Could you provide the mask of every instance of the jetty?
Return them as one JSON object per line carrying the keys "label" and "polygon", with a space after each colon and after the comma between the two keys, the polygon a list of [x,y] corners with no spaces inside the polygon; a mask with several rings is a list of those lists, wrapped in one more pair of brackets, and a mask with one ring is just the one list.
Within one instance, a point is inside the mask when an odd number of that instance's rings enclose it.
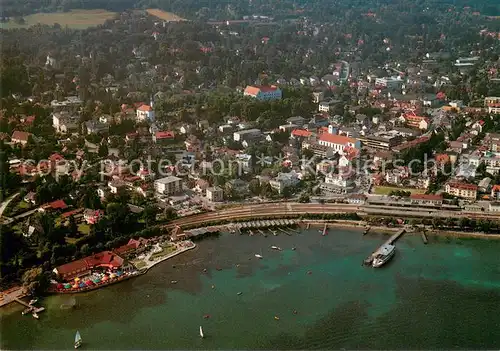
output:
{"label": "jetty", "polygon": [[267,235],[263,230],[259,229],[257,229],[258,232],[265,237],[267,237]]}
{"label": "jetty", "polygon": [[46,309],[43,307],[38,307],[34,306],[31,304],[27,303],[24,301],[18,298],[14,298],[14,301],[26,307],[26,312],[29,313],[39,313],[44,311]]}
{"label": "jetty", "polygon": [[327,235],[328,228],[328,224],[326,223],[325,222],[324,227],[322,233],[323,236]]}
{"label": "jetty", "polygon": [[426,237],[425,231],[421,233],[421,237],[423,241],[424,244],[427,244],[428,242],[427,235]]}
{"label": "jetty", "polygon": [[279,228],[277,229],[289,236],[292,236],[290,235],[292,234],[287,231],[281,228]]}
{"label": "jetty", "polygon": [[366,265],[370,265],[373,261],[375,257],[384,245],[392,245],[405,233],[405,229],[401,229],[390,237],[390,238],[381,245],[371,254],[362,262]]}

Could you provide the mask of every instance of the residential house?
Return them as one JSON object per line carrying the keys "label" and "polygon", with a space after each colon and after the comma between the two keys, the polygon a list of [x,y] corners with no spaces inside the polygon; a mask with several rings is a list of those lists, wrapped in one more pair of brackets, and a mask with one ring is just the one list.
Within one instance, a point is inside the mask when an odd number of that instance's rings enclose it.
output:
{"label": "residential house", "polygon": [[314,92],[312,93],[313,97],[313,102],[316,103],[320,103],[324,98],[324,93],[320,91],[321,92]]}
{"label": "residential house", "polygon": [[33,135],[30,133],[22,131],[14,131],[11,137],[11,141],[12,143],[24,145],[28,143],[28,141],[32,139]]}
{"label": "residential house", "polygon": [[223,189],[219,187],[215,186],[217,187],[210,187],[206,189],[206,196],[209,201],[214,202],[219,202],[223,201],[224,196]]}
{"label": "residential house", "polygon": [[477,194],[478,186],[473,184],[462,183],[456,182],[450,182],[445,185],[445,192],[451,195],[471,200],[475,200],[477,198]]}
{"label": "residential house", "polygon": [[201,150],[201,141],[194,135],[189,135],[187,139],[185,141],[185,146],[187,151],[190,152],[197,152]]}
{"label": "residential house", "polygon": [[500,114],[500,97],[485,97],[484,102],[485,105],[488,109],[488,113],[493,114]]}
{"label": "residential house", "polygon": [[56,200],[41,206],[39,209],[39,211],[43,212],[52,211],[57,211],[66,209],[68,207],[64,201],[62,200]]}
{"label": "residential house", "polygon": [[282,97],[282,92],[280,88],[276,86],[272,85],[273,86],[247,86],[244,91],[244,96],[248,96],[260,100],[280,100]]}
{"label": "residential house", "polygon": [[109,125],[100,121],[95,120],[85,121],[86,130],[87,128],[87,133],[88,135],[92,134],[107,133],[109,130]]}
{"label": "residential house", "polygon": [[150,105],[142,104],[141,106],[137,108],[136,115],[136,120],[137,122],[148,121],[154,121],[155,119],[155,113],[153,109]]}
{"label": "residential house", "polygon": [[175,139],[175,133],[172,131],[156,131],[152,136],[152,138],[153,142],[157,143],[162,142],[166,142],[171,141]]}
{"label": "residential house", "polygon": [[95,224],[101,220],[104,216],[104,211],[97,209],[99,210],[89,209],[85,209],[83,215],[83,217],[87,224]]}
{"label": "residential house", "polygon": [[239,131],[233,133],[233,140],[237,142],[250,141],[257,139],[261,137],[261,130],[259,129],[249,129],[245,130]]}
{"label": "residential house", "polygon": [[304,117],[298,116],[293,116],[295,117],[291,117],[286,120],[288,124],[293,125],[297,125],[295,126],[301,127],[305,124],[306,120]]}
{"label": "residential house", "polygon": [[491,199],[498,200],[500,200],[500,185],[494,185],[491,189]]}
{"label": "residential house", "polygon": [[52,124],[54,128],[57,133],[69,133],[78,132],[79,126],[79,118],[77,115],[73,115],[65,111],[60,112],[54,112],[52,115]]}
{"label": "residential house", "polygon": [[483,120],[478,120],[480,121],[476,121],[471,127],[473,131],[470,133],[477,135],[481,133],[482,133],[483,127],[485,123],[485,121]]}
{"label": "residential house", "polygon": [[180,193],[182,190],[182,179],[174,176],[169,176],[159,179],[155,180],[154,183],[155,190],[158,194],[165,195],[174,195]]}
{"label": "residential house", "polygon": [[330,100],[323,101],[318,104],[318,111],[320,112],[324,112],[328,113],[334,109],[334,107],[340,103],[342,102],[339,100],[334,100],[330,99]]}
{"label": "residential house", "polygon": [[478,190],[482,192],[486,193],[490,191],[492,179],[488,177],[484,177],[479,183],[478,186]]}
{"label": "residential house", "polygon": [[279,195],[283,192],[285,188],[296,186],[300,181],[299,176],[295,171],[293,171],[286,173],[280,172],[276,178],[270,180],[269,183],[272,188],[278,191]]}
{"label": "residential house", "polygon": [[120,180],[116,179],[109,182],[108,181],[108,185],[110,192],[113,194],[117,194],[121,189],[125,189],[127,188],[126,183]]}
{"label": "residential house", "polygon": [[430,120],[428,117],[420,116],[416,115],[414,112],[410,112],[403,115],[402,118],[406,124],[410,127],[426,130],[429,128],[430,124]]}

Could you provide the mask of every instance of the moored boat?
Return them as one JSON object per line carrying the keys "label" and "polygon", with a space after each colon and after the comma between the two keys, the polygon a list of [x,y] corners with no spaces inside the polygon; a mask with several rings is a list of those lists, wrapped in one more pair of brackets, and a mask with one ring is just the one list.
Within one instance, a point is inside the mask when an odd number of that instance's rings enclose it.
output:
{"label": "moored boat", "polygon": [[80,347],[82,343],[82,339],[80,334],[78,330],[75,335],[74,348],[76,349]]}
{"label": "moored boat", "polygon": [[255,257],[261,259],[263,258],[263,256],[259,254],[255,254]]}
{"label": "moored boat", "polygon": [[383,245],[374,255],[372,263],[372,267],[377,268],[381,267],[382,266],[386,263],[394,256],[395,252],[395,247],[394,245],[386,244],[388,245]]}
{"label": "moored boat", "polygon": [[200,337],[203,338],[204,338],[204,335],[203,330],[201,325],[199,328]]}
{"label": "moored boat", "polygon": [[39,319],[39,317],[37,313],[35,312],[33,312],[32,315],[35,319]]}

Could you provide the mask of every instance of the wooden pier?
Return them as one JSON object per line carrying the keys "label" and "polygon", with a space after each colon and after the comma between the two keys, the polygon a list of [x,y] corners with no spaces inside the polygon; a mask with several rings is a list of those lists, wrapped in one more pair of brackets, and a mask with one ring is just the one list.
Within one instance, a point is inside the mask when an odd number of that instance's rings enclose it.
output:
{"label": "wooden pier", "polygon": [[405,229],[402,229],[398,231],[398,232],[394,234],[386,241],[371,254],[362,262],[366,265],[370,265],[373,262],[374,258],[381,248],[386,245],[392,245],[405,233]]}
{"label": "wooden pier", "polygon": [[37,307],[29,304],[22,300],[18,298],[13,298],[15,299],[13,300],[22,305],[28,309],[30,313],[38,313],[43,311],[46,309],[43,307]]}

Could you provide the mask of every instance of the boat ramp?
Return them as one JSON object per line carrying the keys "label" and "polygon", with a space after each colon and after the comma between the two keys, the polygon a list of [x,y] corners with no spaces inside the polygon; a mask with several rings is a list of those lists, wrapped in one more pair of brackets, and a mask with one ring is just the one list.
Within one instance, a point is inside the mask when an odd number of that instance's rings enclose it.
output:
{"label": "boat ramp", "polygon": [[380,246],[362,262],[366,265],[370,265],[373,262],[374,258],[378,255],[381,248],[385,246],[386,245],[392,245],[405,233],[405,229],[401,229],[396,233],[392,235],[389,239]]}

